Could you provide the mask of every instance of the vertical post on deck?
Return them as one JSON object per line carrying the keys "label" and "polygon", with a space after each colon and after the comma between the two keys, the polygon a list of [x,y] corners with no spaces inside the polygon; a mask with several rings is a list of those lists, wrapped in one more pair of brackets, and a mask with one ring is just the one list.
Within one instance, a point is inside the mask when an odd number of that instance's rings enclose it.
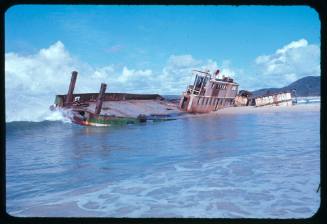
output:
{"label": "vertical post on deck", "polygon": [[105,83],[101,83],[101,86],[99,94],[97,98],[95,112],[95,114],[99,115],[101,111],[102,107],[102,104],[103,102],[106,89],[106,85],[107,86]]}
{"label": "vertical post on deck", "polygon": [[66,98],[65,104],[68,104],[72,102],[73,100],[73,93],[77,77],[77,73],[78,74],[75,70],[74,72],[73,70],[70,83],[68,92]]}

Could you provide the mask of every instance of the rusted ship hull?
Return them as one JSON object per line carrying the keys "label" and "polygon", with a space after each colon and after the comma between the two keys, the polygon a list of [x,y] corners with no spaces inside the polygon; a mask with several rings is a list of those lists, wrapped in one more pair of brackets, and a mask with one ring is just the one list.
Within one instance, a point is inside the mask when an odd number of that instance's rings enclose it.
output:
{"label": "rusted ship hull", "polygon": [[292,94],[289,90],[289,92],[285,91],[287,92],[283,92],[272,94],[268,94],[261,96],[259,96],[254,99],[255,101],[255,105],[256,107],[267,106],[291,106],[293,105],[293,101]]}
{"label": "rusted ship hull", "polygon": [[[96,115],[92,113],[81,111],[73,111],[73,114],[72,121],[77,124],[87,126],[104,126],[121,125],[132,124],[141,123],[142,121],[143,120],[137,118],[119,117],[115,117],[99,115]],[[84,112],[82,116],[81,112]]]}
{"label": "rusted ship hull", "polygon": [[216,71],[215,76],[207,72],[198,71],[194,70],[196,74],[195,79],[193,85],[189,85],[187,89],[183,94],[180,100],[179,105],[179,109],[186,112],[191,113],[207,113],[221,109],[225,107],[233,106],[238,89],[238,84],[234,82],[232,78],[226,77],[221,78],[223,79],[218,78],[219,70]]}
{"label": "rusted ship hull", "polygon": [[180,102],[179,107],[183,110],[189,113],[208,113],[214,111],[216,111],[225,107],[233,106],[234,98],[228,98],[210,97],[200,96],[191,94],[191,95],[187,94],[183,94],[183,97]]}
{"label": "rusted ship hull", "polygon": [[73,72],[72,75],[68,93],[64,95],[56,95],[55,102],[50,108],[52,110],[63,110],[68,113],[62,113],[73,122],[80,125],[91,126],[104,126],[121,125],[142,123],[149,120],[154,121],[163,121],[172,120],[179,115],[177,104],[166,100],[161,96],[157,94],[139,94],[117,93],[105,93],[107,85],[102,83],[99,93],[93,93],[75,94],[73,93],[77,77],[77,72]]}
{"label": "rusted ship hull", "polygon": [[[101,127],[122,125],[135,124],[144,123],[148,121],[158,122],[159,121],[164,121],[175,120],[178,114],[156,114],[144,115],[142,114],[136,117],[126,117],[110,115],[98,115],[88,111],[82,109],[76,108],[64,108],[65,111],[64,116],[72,121],[73,123],[85,126],[96,126]],[[56,108],[52,106],[51,110],[56,110]]]}

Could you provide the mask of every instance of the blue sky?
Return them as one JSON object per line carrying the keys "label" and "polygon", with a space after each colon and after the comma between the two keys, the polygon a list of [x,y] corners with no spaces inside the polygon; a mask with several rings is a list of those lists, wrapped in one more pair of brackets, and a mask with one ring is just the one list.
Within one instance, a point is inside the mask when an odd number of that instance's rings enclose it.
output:
{"label": "blue sky", "polygon": [[[66,91],[66,83],[70,77],[70,71],[75,68],[80,72],[79,81],[87,86],[77,88],[81,91],[98,91],[98,82],[103,81],[108,83],[111,91],[122,92],[157,92],[161,94],[180,94],[191,81],[190,72],[192,68],[211,69],[220,68],[227,75],[233,76],[240,83],[240,88],[252,90],[267,87],[280,87],[307,75],[319,75],[320,39],[320,22],[317,12],[309,7],[289,6],[284,7],[268,6],[120,6],[19,5],[8,9],[5,15],[6,89],[7,95],[22,87],[29,93],[53,95],[61,91]],[[41,78],[45,81],[31,87],[23,83],[34,82]]]}
{"label": "blue sky", "polygon": [[[289,42],[303,38],[314,44],[320,44],[320,23],[317,13],[309,7],[273,7],[263,6],[259,7],[203,6],[89,6],[29,6],[24,5],[11,7],[5,14],[6,34],[6,52],[34,53],[40,49],[47,47],[59,40],[63,42],[68,50],[74,55],[82,60],[97,66],[103,66],[109,63],[119,63],[129,66],[141,68],[145,60],[152,66],[157,67],[163,64],[169,55],[190,54],[197,58],[212,58],[218,60],[232,60],[234,65],[247,66],[257,55],[269,54]],[[108,49],[116,46],[119,52],[112,52]]]}

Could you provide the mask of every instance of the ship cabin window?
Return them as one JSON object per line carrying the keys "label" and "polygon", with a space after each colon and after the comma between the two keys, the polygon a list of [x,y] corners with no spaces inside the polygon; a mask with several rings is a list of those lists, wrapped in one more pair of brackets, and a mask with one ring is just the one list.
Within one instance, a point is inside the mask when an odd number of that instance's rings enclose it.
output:
{"label": "ship cabin window", "polygon": [[195,88],[199,89],[200,87],[201,89],[201,86],[204,80],[204,77],[202,76],[198,76],[197,74],[196,79]]}

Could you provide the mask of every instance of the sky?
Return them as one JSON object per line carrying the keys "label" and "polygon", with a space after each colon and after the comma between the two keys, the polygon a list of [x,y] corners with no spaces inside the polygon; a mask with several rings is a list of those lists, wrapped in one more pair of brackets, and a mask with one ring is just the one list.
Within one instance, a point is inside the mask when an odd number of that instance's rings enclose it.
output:
{"label": "sky", "polygon": [[38,110],[31,114],[31,109],[21,104],[20,101],[33,102],[35,108],[44,108],[53,103],[55,94],[66,94],[72,70],[79,71],[75,92],[98,92],[102,81],[108,84],[107,92],[126,92],[172,94],[180,95],[193,80],[192,69],[207,69],[213,72],[217,69],[224,75],[233,77],[240,85],[240,89],[252,90],[269,87],[281,87],[308,75],[320,76],[320,21],[317,12],[309,7],[302,6],[142,6],[50,5],[17,5],[8,9],[5,14],[5,64],[6,120],[37,120],[44,116],[44,110]]}

